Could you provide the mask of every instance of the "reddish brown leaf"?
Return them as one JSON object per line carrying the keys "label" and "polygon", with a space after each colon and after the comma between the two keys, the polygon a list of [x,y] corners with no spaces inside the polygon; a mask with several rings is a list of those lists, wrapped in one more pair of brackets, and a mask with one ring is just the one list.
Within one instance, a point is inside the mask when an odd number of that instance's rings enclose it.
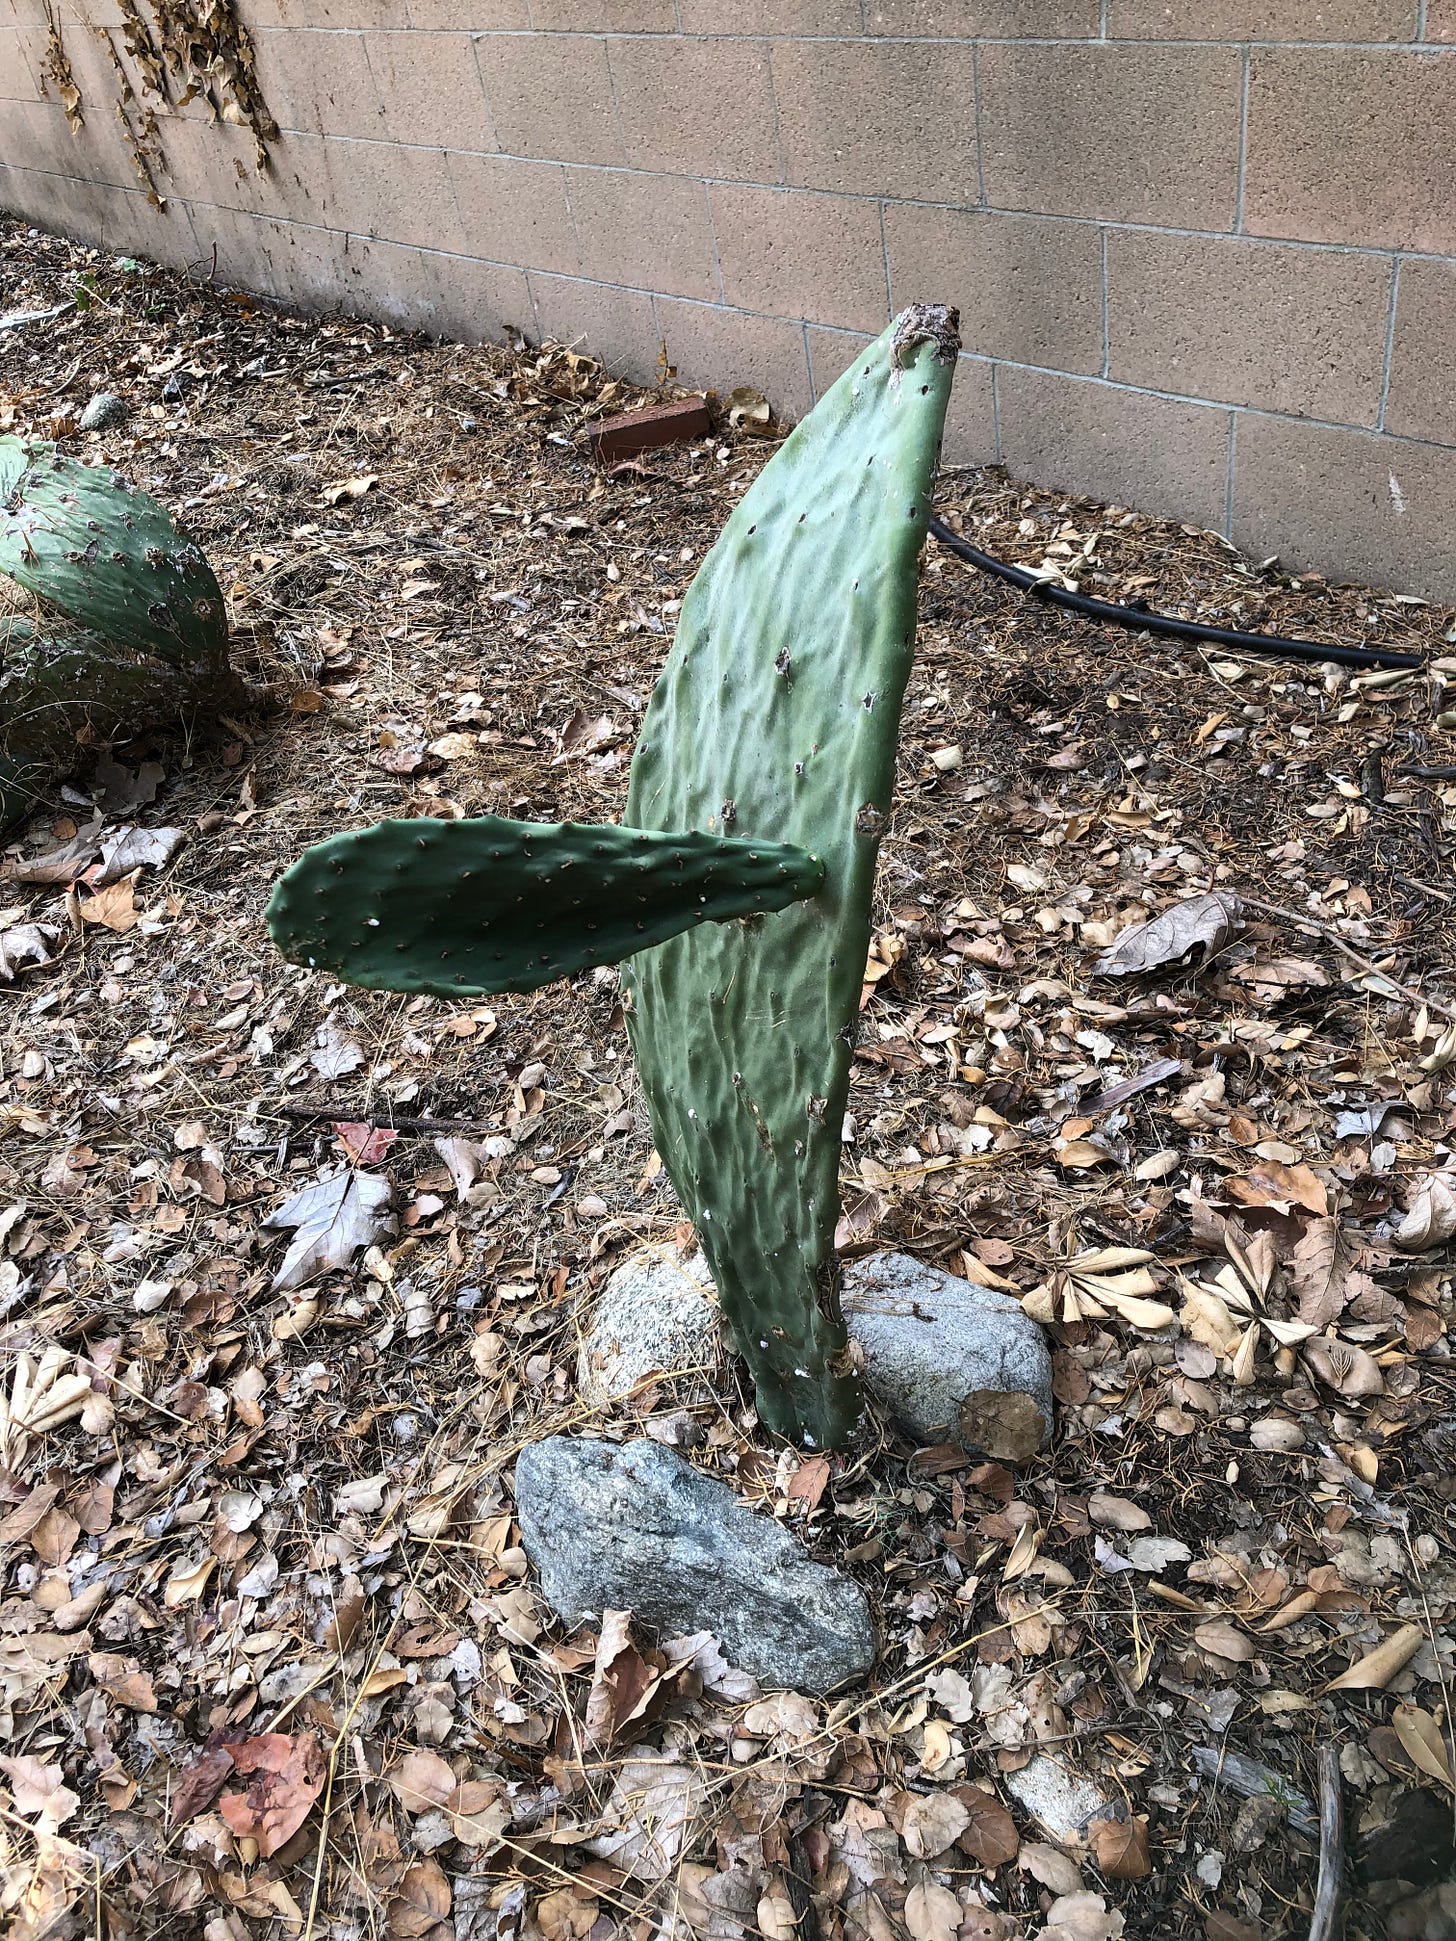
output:
{"label": "reddish brown leaf", "polygon": [[185,1823],[213,1802],[225,1780],[235,1768],[231,1752],[226,1747],[216,1747],[200,1753],[181,1773],[171,1799],[171,1826],[175,1828]]}
{"label": "reddish brown leaf", "polygon": [[1103,1874],[1113,1879],[1134,1880],[1146,1877],[1151,1871],[1146,1820],[1132,1816],[1122,1821],[1104,1819],[1092,1822],[1088,1829],[1088,1839],[1097,1864]]}
{"label": "reddish brown leaf", "polygon": [[956,1796],[970,1815],[969,1825],[958,1835],[956,1844],[984,1867],[994,1868],[1016,1858],[1021,1843],[1010,1812],[993,1794],[978,1786],[967,1784],[956,1789]]}
{"label": "reddish brown leaf", "polygon": [[297,1831],[323,1788],[325,1765],[316,1734],[290,1735],[271,1733],[245,1740],[231,1748],[232,1761],[238,1772],[253,1775],[244,1793],[225,1793],[219,1801],[219,1812],[233,1833],[256,1840],[261,1858],[270,1857]]}

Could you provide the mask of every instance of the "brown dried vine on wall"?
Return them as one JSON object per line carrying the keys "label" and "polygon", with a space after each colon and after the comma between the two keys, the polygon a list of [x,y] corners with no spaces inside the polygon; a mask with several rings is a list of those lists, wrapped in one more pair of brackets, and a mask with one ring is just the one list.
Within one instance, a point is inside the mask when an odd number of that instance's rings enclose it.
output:
{"label": "brown dried vine on wall", "polygon": [[46,10],[48,32],[45,56],[40,67],[40,88],[43,95],[49,94],[47,82],[54,82],[73,133],[83,125],[82,98],[74,77],[62,40],[59,22],[53,7],[48,4]]}
{"label": "brown dried vine on wall", "polygon": [[[157,178],[168,169],[161,119],[201,100],[212,118],[248,128],[254,139],[256,169],[267,169],[269,143],[277,139],[279,128],[267,108],[257,80],[252,38],[237,16],[233,0],[148,0],[149,21],[139,0],[117,0],[122,17],[120,29],[93,28],[114,69],[119,89],[114,107],[134,167],[153,206],[162,211],[167,205]],[[55,16],[49,9],[50,33],[41,87],[49,76],[57,86],[73,128],[81,126],[81,95],[73,79]],[[135,78],[122,57],[123,50],[130,60]]]}

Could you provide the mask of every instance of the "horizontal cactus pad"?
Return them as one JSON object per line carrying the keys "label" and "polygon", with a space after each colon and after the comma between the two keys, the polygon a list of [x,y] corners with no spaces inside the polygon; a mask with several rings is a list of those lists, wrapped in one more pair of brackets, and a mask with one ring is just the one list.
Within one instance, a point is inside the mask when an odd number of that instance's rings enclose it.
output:
{"label": "horizontal cactus pad", "polygon": [[270,934],[288,958],[331,971],[354,985],[451,997],[529,990],[597,964],[613,963],[702,923],[757,916],[816,894],[824,880],[824,863],[804,849],[775,842],[588,824],[538,824],[484,817],[468,820],[396,819],[328,839],[307,851],[276,885],[267,913]]}

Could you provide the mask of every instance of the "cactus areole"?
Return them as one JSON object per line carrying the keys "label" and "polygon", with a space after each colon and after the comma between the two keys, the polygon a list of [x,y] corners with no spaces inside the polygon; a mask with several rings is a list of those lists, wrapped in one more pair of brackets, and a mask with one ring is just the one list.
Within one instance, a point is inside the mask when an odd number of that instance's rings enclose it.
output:
{"label": "cactus areole", "polygon": [[738,506],[687,592],[674,645],[643,721],[622,829],[479,821],[389,823],[316,846],[280,881],[269,909],[270,930],[287,955],[368,986],[446,994],[530,988],[590,964],[624,959],[628,1026],[662,1160],[698,1230],[730,1329],[753,1374],[763,1421],[808,1448],[842,1443],[858,1416],[862,1394],[841,1318],[835,1249],[840,1145],[879,844],[889,814],[901,707],[914,647],[917,565],[959,341],[954,310],[915,305],[861,355],[778,450]]}

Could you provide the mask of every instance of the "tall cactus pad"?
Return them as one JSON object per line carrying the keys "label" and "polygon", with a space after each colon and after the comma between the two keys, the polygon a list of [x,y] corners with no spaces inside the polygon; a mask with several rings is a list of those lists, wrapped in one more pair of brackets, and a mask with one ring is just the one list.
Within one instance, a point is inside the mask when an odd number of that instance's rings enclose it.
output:
{"label": "tall cactus pad", "polygon": [[727,839],[699,831],[676,833],[586,824],[537,824],[485,817],[457,822],[396,819],[328,839],[307,851],[276,885],[266,916],[272,938],[290,959],[330,970],[355,985],[452,997],[529,990],[594,965],[612,963],[703,923],[775,912],[820,890],[825,865],[805,850],[776,842]]}
{"label": "tall cactus pad", "polygon": [[74,620],[125,648],[181,666],[225,659],[227,631],[224,604],[216,578],[198,546],[178,530],[164,506],[108,470],[60,457],[47,445],[24,447],[17,438],[0,438],[0,571]]}
{"label": "tall cactus pad", "polygon": [[860,356],[784,444],[734,512],[686,596],[672,652],[648,708],[631,773],[627,818],[638,826],[773,836],[809,847],[826,862],[826,888],[811,901],[747,929],[704,929],[677,939],[631,965],[629,1027],[661,1157],[699,1231],[725,1313],[755,1379],[761,1416],[773,1430],[816,1447],[841,1442],[857,1416],[861,1394],[847,1355],[834,1250],[841,1137],[858,1000],[867,956],[875,859],[890,805],[900,710],[913,652],[917,567],[958,343],[954,311],[915,307]]}

